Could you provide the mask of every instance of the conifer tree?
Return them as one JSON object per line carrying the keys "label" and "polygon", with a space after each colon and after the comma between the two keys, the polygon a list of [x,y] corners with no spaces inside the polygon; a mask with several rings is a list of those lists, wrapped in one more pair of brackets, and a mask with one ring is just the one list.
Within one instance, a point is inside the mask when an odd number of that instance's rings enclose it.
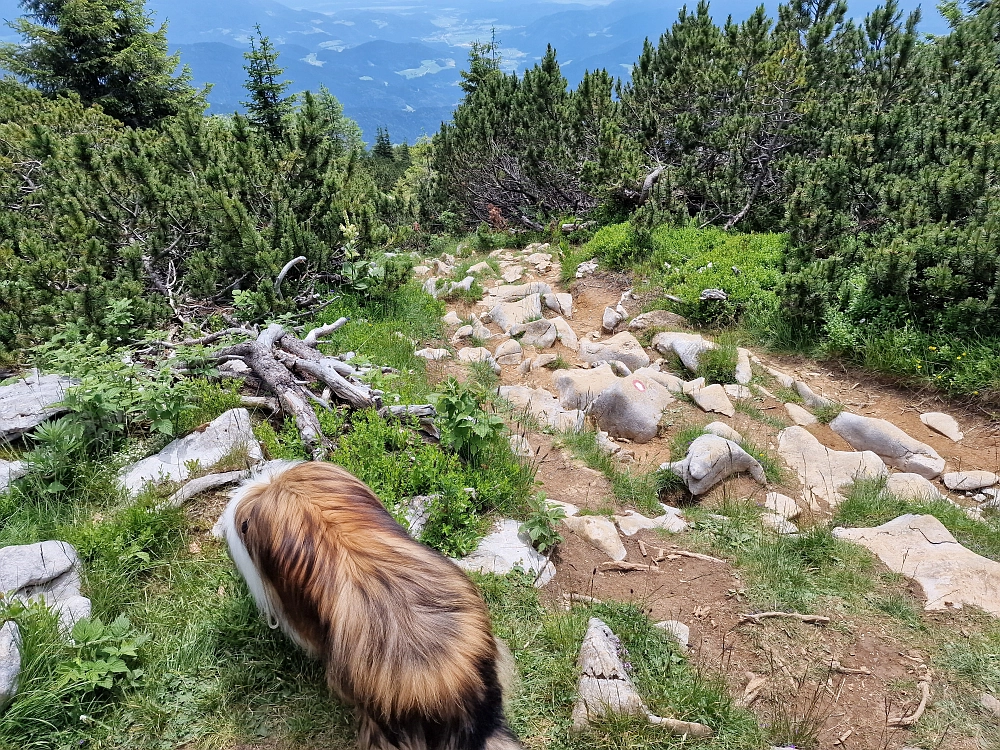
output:
{"label": "conifer tree", "polygon": [[23,37],[23,44],[0,45],[0,65],[44,93],[51,95],[69,91],[78,94],[84,105],[98,105],[108,114],[126,124],[137,127],[149,126],[188,107],[204,108],[204,97],[190,86],[191,75],[186,67],[175,75],[180,55],[167,55],[166,22],[154,31],[143,0],[20,0],[26,14],[9,25]]}
{"label": "conifer tree", "polygon": [[394,161],[395,154],[387,128],[378,127],[375,146],[372,150],[372,157],[386,161]]}
{"label": "conifer tree", "polygon": [[247,73],[246,88],[250,96],[250,101],[243,102],[247,109],[247,118],[253,126],[273,141],[281,137],[284,131],[285,121],[294,109],[294,96],[285,96],[284,92],[290,84],[288,80],[280,80],[284,73],[284,69],[277,65],[279,54],[267,36],[263,35],[258,23],[255,27],[256,37],[251,37],[251,50],[243,55],[248,62],[244,67]]}

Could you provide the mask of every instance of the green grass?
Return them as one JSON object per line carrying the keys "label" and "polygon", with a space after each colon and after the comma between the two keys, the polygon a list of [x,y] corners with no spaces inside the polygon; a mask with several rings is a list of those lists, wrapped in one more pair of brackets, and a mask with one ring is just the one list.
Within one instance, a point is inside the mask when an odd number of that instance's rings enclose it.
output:
{"label": "green grass", "polygon": [[621,504],[634,507],[644,513],[651,513],[658,516],[663,512],[658,503],[658,492],[656,472],[644,472],[624,467],[617,459],[602,452],[597,444],[596,433],[589,431],[561,435],[561,441],[575,457],[583,461],[588,466],[604,474],[611,483],[614,496]]}
{"label": "green grass", "polygon": [[733,399],[732,402],[735,409],[760,423],[771,427],[777,430],[781,430],[789,425],[785,420],[770,415],[757,407],[749,399]]}
{"label": "green grass", "polygon": [[716,339],[716,347],[701,352],[698,357],[698,367],[694,377],[704,377],[707,384],[726,384],[735,382],[735,376],[738,354],[734,337],[721,333]]}
{"label": "green grass", "polygon": [[812,410],[814,415],[821,424],[828,424],[843,412],[846,407],[842,404],[834,402],[823,406],[816,407]]}

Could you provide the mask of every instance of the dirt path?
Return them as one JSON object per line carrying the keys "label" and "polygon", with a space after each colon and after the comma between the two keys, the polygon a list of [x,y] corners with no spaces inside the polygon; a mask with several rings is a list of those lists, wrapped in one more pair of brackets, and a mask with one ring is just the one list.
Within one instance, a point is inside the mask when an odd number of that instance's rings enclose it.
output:
{"label": "dirt path", "polygon": [[[878,618],[858,617],[849,612],[829,612],[835,623],[827,628],[778,620],[762,624],[740,624],[740,614],[753,610],[743,594],[739,571],[728,565],[681,557],[661,564],[658,572],[606,573],[598,569],[608,556],[564,528],[564,540],[554,561],[559,572],[543,591],[551,607],[563,606],[567,594],[639,603],[654,620],[680,620],[690,627],[690,659],[728,682],[734,696],[741,696],[747,683],[758,674],[768,679],[753,707],[765,722],[780,716],[818,724],[821,749],[898,750],[908,745],[908,731],[888,727],[887,715],[899,716],[915,706],[915,681],[929,640]],[[869,375],[825,362],[757,353],[761,361],[807,383],[817,393],[837,401],[856,414],[887,419],[918,440],[926,442],[947,460],[949,470],[1000,469],[1000,428],[974,412],[943,403],[938,396],[916,394],[878,382]],[[622,467],[645,472],[670,459],[670,436],[682,427],[721,420],[773,455],[781,425],[792,425],[782,402],[755,392],[756,417],[740,411],[732,418],[705,414],[694,405],[680,400],[665,412],[660,435],[644,445],[624,445],[633,458]],[[552,435],[530,430],[526,436],[535,453],[540,487],[547,496],[595,512],[626,510],[616,501],[608,478],[573,458]],[[568,321],[581,341],[609,338],[600,332],[604,308],[616,306],[629,285],[626,276],[592,275],[562,287],[557,262],[541,272],[524,261],[531,252],[548,252],[544,247],[495,253],[502,270],[524,266],[524,274],[516,283],[543,281],[555,291],[573,293],[573,315]],[[703,507],[713,508],[726,498],[750,498],[762,506],[767,491],[777,491],[799,499],[803,490],[794,471],[784,471],[782,483],[764,488],[747,477],[732,477],[698,500]],[[690,545],[686,533],[669,536],[651,529],[623,539],[630,561],[643,563],[640,540],[650,548]],[[516,364],[502,367],[500,384],[543,388],[554,394],[553,372],[545,368],[526,372]],[[966,438],[958,444],[929,429],[918,419],[921,411],[947,410],[960,420]],[[808,428],[827,448],[852,450],[832,429],[819,423]],[[488,311],[480,302],[448,305],[464,321]],[[965,614],[923,615],[927,624],[961,626]],[[587,367],[575,351],[557,342],[551,350],[575,367]],[[464,376],[464,365],[451,359],[433,363],[439,374]],[[972,750],[981,746],[968,738],[950,737],[943,747]],[[496,324],[488,325],[495,336],[483,344],[492,351],[506,338]],[[829,521],[830,509],[825,506],[804,524]],[[641,312],[638,300],[624,301],[630,318]],[[525,345],[522,356],[527,359],[542,353]],[[954,496],[959,503],[971,504],[970,499]],[[832,661],[841,667],[831,672]]]}

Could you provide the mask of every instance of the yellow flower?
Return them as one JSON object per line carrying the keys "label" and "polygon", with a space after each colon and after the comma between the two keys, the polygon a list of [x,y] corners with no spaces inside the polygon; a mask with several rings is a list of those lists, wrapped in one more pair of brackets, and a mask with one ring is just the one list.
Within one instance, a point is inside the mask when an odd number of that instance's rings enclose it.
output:
{"label": "yellow flower", "polygon": [[933,346],[931,346],[927,348],[931,351],[936,351],[937,349],[937,347]]}

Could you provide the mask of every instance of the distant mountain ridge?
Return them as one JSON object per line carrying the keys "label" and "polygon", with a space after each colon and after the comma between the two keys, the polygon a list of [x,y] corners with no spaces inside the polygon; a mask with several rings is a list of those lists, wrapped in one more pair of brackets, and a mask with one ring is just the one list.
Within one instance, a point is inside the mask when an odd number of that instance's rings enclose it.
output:
{"label": "distant mountain ridge", "polygon": [[[291,91],[315,90],[324,83],[343,104],[347,115],[358,121],[370,143],[378,127],[387,127],[394,141],[410,140],[435,133],[462,97],[459,72],[465,64],[470,41],[488,39],[494,27],[509,69],[524,70],[540,58],[549,43],[557,49],[565,76],[575,85],[586,69],[605,68],[615,76],[627,76],[647,37],[655,41],[677,18],[678,8],[650,0],[618,0],[605,4],[558,3],[551,0],[529,3],[451,1],[446,7],[426,1],[407,6],[370,4],[363,8],[342,0],[297,0],[300,9],[269,0],[146,0],[157,21],[167,20],[170,46],[191,69],[197,84],[212,83],[209,112],[228,113],[241,109],[245,76],[243,54],[257,22],[278,48]],[[731,14],[738,20],[753,11],[753,4],[727,0],[713,4],[713,15],[720,19]],[[21,14],[16,0],[0,0],[0,18],[11,19]],[[944,31],[940,17],[922,23],[927,31]],[[869,0],[851,9],[859,17],[875,5]],[[11,29],[0,29],[0,40],[18,41]]]}

